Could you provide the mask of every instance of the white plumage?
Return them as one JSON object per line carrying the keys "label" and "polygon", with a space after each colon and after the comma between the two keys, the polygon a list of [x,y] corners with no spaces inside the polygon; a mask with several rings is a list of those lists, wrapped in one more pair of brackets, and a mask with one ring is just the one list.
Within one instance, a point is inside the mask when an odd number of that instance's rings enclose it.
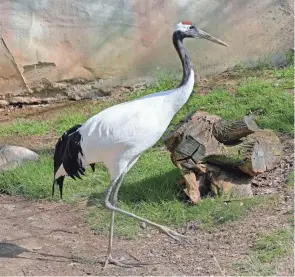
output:
{"label": "white plumage", "polygon": [[193,88],[194,80],[194,74],[192,70],[188,83],[182,87],[168,91],[152,94],[133,101],[120,104],[109,108],[90,118],[79,130],[82,136],[81,147],[86,158],[82,159],[84,166],[91,163],[102,162],[106,165],[109,171],[111,179],[115,179],[121,175],[130,161],[137,157],[146,150],[154,145],[161,137],[170,123],[173,117],[179,109],[187,100]]}
{"label": "white plumage", "polygon": [[[81,147],[83,154],[81,157],[82,166],[85,167],[90,164],[103,162],[109,171],[110,177],[113,181],[122,174],[129,162],[154,145],[161,137],[167,128],[175,114],[185,103],[189,97],[193,88],[194,82],[194,73],[192,69],[189,80],[185,85],[175,89],[148,95],[132,101],[119,104],[106,109],[90,118],[77,130],[81,135]],[[55,175],[55,179],[67,174],[62,164]]]}
{"label": "white plumage", "polygon": [[183,78],[181,84],[177,88],[148,95],[132,101],[113,106],[89,118],[82,126],[78,125],[65,132],[56,145],[54,160],[55,171],[54,182],[59,184],[62,197],[62,191],[64,176],[68,175],[74,178],[84,174],[85,168],[88,164],[94,166],[95,163],[104,163],[109,172],[111,181],[106,197],[105,202],[106,207],[112,211],[112,216],[110,230],[109,249],[107,259],[105,265],[111,262],[118,265],[127,266],[112,258],[112,241],[114,221],[114,212],[119,212],[145,222],[156,227],[171,237],[178,239],[183,236],[163,226],[120,209],[116,206],[117,202],[117,194],[125,174],[135,163],[143,152],[154,145],[161,137],[167,128],[174,116],[178,111],[187,101],[193,89],[194,83],[194,72],[190,60],[183,47],[182,40],[187,37],[200,38],[205,38],[218,43],[225,45],[223,42],[196,28],[187,22],[183,22],[176,25],[173,35],[173,42],[181,60],[183,67]]}

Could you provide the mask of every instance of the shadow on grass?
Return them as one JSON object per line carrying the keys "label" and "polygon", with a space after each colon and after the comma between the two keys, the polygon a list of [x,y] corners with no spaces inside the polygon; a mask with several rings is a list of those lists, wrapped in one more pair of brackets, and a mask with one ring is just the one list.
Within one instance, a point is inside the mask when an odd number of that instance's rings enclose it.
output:
{"label": "shadow on grass", "polygon": [[[171,201],[176,199],[182,201],[187,201],[187,197],[183,191],[184,185],[178,185],[177,182],[180,177],[179,169],[174,169],[164,174],[145,179],[138,182],[127,177],[124,181],[119,191],[118,196],[118,200],[123,202],[128,205],[135,205],[141,202],[157,203],[159,204],[164,201]],[[96,205],[98,203],[103,203],[105,196],[105,192],[96,192],[89,195],[87,205],[90,206]]]}

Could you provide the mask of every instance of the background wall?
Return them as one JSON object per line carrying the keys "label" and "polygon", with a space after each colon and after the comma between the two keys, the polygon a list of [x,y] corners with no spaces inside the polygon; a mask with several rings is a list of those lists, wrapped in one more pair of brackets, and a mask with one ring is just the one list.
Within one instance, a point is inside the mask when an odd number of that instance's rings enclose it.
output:
{"label": "background wall", "polygon": [[[105,84],[123,84],[137,82],[139,78],[145,78],[153,75],[157,68],[174,71],[181,68],[171,40],[174,25],[181,20],[192,20],[196,26],[228,43],[230,47],[226,48],[206,41],[186,41],[185,45],[197,69],[202,75],[221,71],[241,61],[263,58],[267,55],[285,51],[293,46],[293,23],[294,5],[292,0],[143,0],[27,0],[0,0],[0,31],[4,41],[0,41],[0,95],[17,94],[25,88],[24,78],[30,86],[36,86],[44,77],[52,82],[79,77],[91,78],[99,77],[103,79]],[[5,42],[23,74],[22,78],[4,44]]]}

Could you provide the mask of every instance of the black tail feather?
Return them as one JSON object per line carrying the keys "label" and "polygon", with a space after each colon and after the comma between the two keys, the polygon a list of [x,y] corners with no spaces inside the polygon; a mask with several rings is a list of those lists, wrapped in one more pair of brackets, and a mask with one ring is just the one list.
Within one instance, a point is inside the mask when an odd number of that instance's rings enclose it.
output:
{"label": "black tail feather", "polygon": [[59,187],[60,195],[60,199],[64,198],[63,197],[63,185],[65,176],[62,176],[57,179],[54,179],[52,187],[52,197],[54,197],[55,191],[55,185],[56,183]]}
{"label": "black tail feather", "polygon": [[[54,176],[62,164],[68,176],[72,177],[75,181],[77,178],[81,179],[80,174],[83,175],[85,174],[85,169],[82,165],[79,155],[84,156],[80,145],[81,139],[81,135],[78,130],[82,125],[76,125],[64,133],[59,139],[57,143],[55,148],[54,159]],[[64,180],[64,176],[59,176],[61,177],[57,178],[53,185],[52,192],[54,196],[54,186],[55,182],[59,185],[61,199],[62,198],[63,184]]]}
{"label": "black tail feather", "polygon": [[95,172],[95,163],[91,163],[93,164],[90,164],[90,166],[93,172]]}
{"label": "black tail feather", "polygon": [[[54,159],[54,177],[56,173],[62,164],[68,176],[75,180],[76,178],[81,179],[80,175],[85,176],[85,169],[82,165],[80,158],[83,154],[82,149],[80,145],[81,139],[81,135],[79,131],[80,125],[75,125],[61,136],[58,141],[55,148]],[[61,176],[55,180],[54,180],[52,188],[52,196],[54,196],[54,187],[56,183],[59,185],[60,194],[60,198],[62,198],[64,180],[65,176]],[[95,163],[90,164],[93,172],[95,171]]]}
{"label": "black tail feather", "polygon": [[54,197],[55,191],[55,185],[56,181],[54,178],[52,186],[52,197]]}
{"label": "black tail feather", "polygon": [[59,186],[60,195],[60,199],[64,198],[63,197],[63,185],[65,176],[60,176],[62,177],[59,177],[56,181]]}

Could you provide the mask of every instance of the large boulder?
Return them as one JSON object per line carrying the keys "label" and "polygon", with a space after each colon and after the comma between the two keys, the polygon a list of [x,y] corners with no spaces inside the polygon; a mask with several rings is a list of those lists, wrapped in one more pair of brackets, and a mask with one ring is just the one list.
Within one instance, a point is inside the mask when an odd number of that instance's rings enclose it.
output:
{"label": "large boulder", "polygon": [[0,171],[5,171],[11,168],[13,168],[28,161],[37,161],[39,158],[38,154],[24,147],[7,145],[0,149]]}

